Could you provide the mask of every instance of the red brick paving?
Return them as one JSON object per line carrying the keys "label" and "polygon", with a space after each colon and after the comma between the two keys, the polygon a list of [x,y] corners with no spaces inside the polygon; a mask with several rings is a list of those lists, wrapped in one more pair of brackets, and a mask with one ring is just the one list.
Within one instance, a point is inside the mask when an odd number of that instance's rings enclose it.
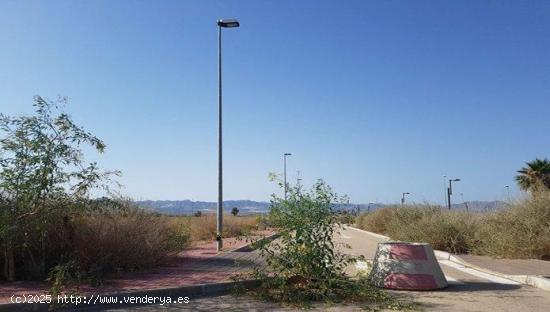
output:
{"label": "red brick paving", "polygon": [[[193,247],[178,254],[166,266],[140,273],[125,274],[118,278],[106,281],[105,285],[98,287],[83,285],[77,287],[79,294],[104,294],[177,287],[181,286],[211,283],[226,281],[235,273],[245,271],[251,268],[257,257],[256,252],[232,252],[231,250],[247,245],[246,241],[233,238],[224,239],[224,252],[217,254],[215,242],[205,242],[197,243]],[[0,282],[0,303],[9,303],[12,295],[34,295],[47,294],[50,285],[46,282]],[[263,237],[273,233],[266,231],[259,234]]]}

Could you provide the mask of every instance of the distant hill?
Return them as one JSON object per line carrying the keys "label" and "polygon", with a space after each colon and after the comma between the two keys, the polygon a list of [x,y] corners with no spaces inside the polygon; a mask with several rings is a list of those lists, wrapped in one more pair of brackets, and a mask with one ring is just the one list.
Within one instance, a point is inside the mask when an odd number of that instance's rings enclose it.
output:
{"label": "distant hill", "polygon": [[[136,201],[136,204],[140,207],[156,211],[160,213],[172,215],[190,215],[198,211],[205,213],[208,212],[216,212],[217,202],[196,201],[186,200],[145,200],[143,201]],[[268,202],[262,202],[247,200],[229,200],[224,202],[224,206],[225,210],[230,211],[233,207],[237,207],[241,214],[260,213],[264,213],[268,210],[269,204]]]}
{"label": "distant hill", "polygon": [[[191,215],[198,211],[205,213],[216,213],[217,202],[182,200],[144,200],[135,202],[139,207],[152,210],[161,213],[171,215]],[[233,207],[237,207],[241,214],[266,213],[269,208],[269,202],[265,202],[248,200],[229,200],[224,202],[224,209],[229,212]],[[508,207],[507,203],[500,201],[472,201],[466,202],[469,211],[476,212],[488,212],[502,209]],[[375,211],[388,205],[379,203],[367,204],[351,204],[336,204],[334,207],[335,210],[359,211],[360,212]],[[467,206],[463,203],[452,205],[452,210],[456,210],[465,211]]]}
{"label": "distant hill", "polygon": [[508,203],[501,201],[469,201],[465,203],[456,204],[452,204],[451,207],[454,210],[461,210],[465,211],[467,205],[469,211],[476,212],[488,212],[495,211],[507,208],[510,206]]}

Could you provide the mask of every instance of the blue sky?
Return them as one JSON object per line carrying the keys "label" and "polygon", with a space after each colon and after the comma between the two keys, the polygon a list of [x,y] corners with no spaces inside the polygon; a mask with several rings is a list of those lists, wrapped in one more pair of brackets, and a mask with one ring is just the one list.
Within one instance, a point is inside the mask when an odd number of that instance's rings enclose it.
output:
{"label": "blue sky", "polygon": [[224,131],[225,199],[267,200],[276,189],[267,179],[268,172],[282,172],[282,153],[293,152],[288,164],[289,179],[294,179],[299,169],[307,185],[322,177],[339,192],[348,194],[353,202],[398,202],[402,192],[409,191],[413,201],[443,202],[443,174],[464,180],[456,184],[455,194],[463,193],[466,200],[506,199],[505,185],[512,185],[514,194],[519,195],[512,177],[527,160],[550,155],[550,1],[114,1],[0,1],[0,112],[11,115],[30,112],[33,94],[53,98],[63,94],[71,100],[67,108],[75,120],[105,140],[109,148],[99,159],[103,167],[122,170],[123,193],[138,199],[216,200],[217,33],[215,21],[221,17],[239,17],[241,28],[224,31]]}

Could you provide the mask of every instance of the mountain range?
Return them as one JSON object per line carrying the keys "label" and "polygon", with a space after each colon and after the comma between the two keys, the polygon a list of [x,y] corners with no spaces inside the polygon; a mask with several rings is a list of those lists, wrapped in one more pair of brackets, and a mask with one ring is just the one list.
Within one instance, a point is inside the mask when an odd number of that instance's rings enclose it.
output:
{"label": "mountain range", "polygon": [[[144,200],[135,202],[139,207],[169,215],[191,215],[199,211],[202,213],[213,213],[216,211],[217,203],[204,201],[178,200]],[[269,202],[246,200],[229,200],[224,202],[224,207],[226,211],[230,211],[234,207],[238,208],[240,214],[267,213],[270,204]],[[457,210],[464,211],[467,209],[473,212],[489,212],[505,208],[509,205],[502,201],[471,201],[452,205],[452,210]],[[338,204],[333,208],[336,210],[359,211],[359,212],[374,211],[389,205],[380,203],[368,204],[353,204]]]}

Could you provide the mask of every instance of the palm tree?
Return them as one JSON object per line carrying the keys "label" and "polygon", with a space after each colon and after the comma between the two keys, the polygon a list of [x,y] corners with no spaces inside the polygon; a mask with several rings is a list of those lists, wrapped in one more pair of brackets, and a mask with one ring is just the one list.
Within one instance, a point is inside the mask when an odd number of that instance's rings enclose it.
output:
{"label": "palm tree", "polygon": [[526,166],[517,171],[516,181],[521,189],[525,191],[529,191],[534,192],[538,191],[542,189],[550,189],[550,162],[547,158],[543,159],[537,159],[526,163]]}

